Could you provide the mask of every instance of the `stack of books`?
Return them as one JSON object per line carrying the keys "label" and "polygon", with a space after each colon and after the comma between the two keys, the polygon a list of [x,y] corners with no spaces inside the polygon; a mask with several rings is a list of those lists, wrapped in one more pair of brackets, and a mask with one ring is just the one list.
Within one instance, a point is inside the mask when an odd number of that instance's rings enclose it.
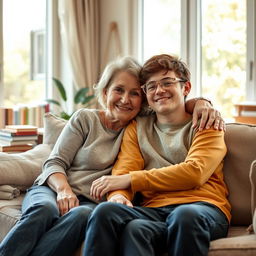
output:
{"label": "stack of books", "polygon": [[38,137],[37,128],[36,126],[28,125],[6,125],[4,129],[0,129],[0,152],[23,152],[33,148],[33,147],[37,142]]}

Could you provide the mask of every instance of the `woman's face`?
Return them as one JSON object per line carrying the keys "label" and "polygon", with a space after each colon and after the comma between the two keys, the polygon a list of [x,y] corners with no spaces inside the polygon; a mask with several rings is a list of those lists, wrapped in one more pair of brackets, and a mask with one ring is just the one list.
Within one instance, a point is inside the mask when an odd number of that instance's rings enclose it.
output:
{"label": "woman's face", "polygon": [[105,90],[104,95],[107,109],[107,113],[111,115],[109,116],[114,120],[120,121],[121,124],[124,125],[128,124],[130,120],[131,120],[137,115],[140,110],[142,101],[142,93],[139,82],[136,77],[124,71],[119,71],[114,77],[109,87]]}

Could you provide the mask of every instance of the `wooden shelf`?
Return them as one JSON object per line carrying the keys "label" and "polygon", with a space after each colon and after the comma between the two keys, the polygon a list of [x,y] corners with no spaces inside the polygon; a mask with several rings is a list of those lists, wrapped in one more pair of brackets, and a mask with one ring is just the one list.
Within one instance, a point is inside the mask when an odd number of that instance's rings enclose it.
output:
{"label": "wooden shelf", "polygon": [[[244,123],[252,124],[256,124],[256,102],[245,102],[237,104],[234,105],[237,113],[237,116],[234,116],[235,120],[235,122]],[[244,115],[243,111],[244,113],[245,110],[247,113],[248,114]],[[250,111],[254,113],[255,114],[250,115]]]}

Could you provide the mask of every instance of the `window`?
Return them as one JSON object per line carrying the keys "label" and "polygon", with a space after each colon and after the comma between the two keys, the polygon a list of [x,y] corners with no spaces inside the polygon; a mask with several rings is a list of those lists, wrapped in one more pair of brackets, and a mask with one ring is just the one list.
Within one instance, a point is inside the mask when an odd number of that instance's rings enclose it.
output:
{"label": "window", "polygon": [[143,25],[144,23],[143,32],[143,56],[144,60],[148,59],[153,55],[161,53],[170,53],[178,55],[180,52],[180,31],[181,27],[180,20],[180,2],[176,0],[151,0],[149,1],[144,1],[143,8]]}
{"label": "window", "polygon": [[18,104],[25,104],[38,103],[43,101],[45,97],[45,78],[44,74],[45,68],[45,41],[43,35],[46,28],[46,0],[22,0],[1,0],[2,8],[2,43],[2,49],[3,53],[1,57],[3,62],[1,74],[3,74],[2,78],[1,93],[4,92],[4,97],[0,103],[6,107],[12,107]]}
{"label": "window", "polygon": [[[159,52],[176,53],[187,62],[192,74],[192,96],[202,96],[211,98],[211,99],[226,119],[231,119],[234,114],[233,109],[234,104],[246,100],[256,100],[255,61],[256,57],[255,44],[256,33],[255,28],[256,4],[254,0],[231,0],[227,1],[217,0],[200,0],[196,1],[182,0],[178,1],[164,0],[160,1],[143,1],[144,5],[143,11],[144,31],[149,31],[151,38],[157,37],[158,41],[145,40],[147,35],[143,34],[145,39],[142,46],[142,51],[146,52],[143,60]],[[160,30],[164,27],[180,28],[174,32],[170,29],[165,31],[164,36],[156,33],[157,29],[150,29],[152,25],[146,18],[149,14],[154,17],[153,21],[159,25]],[[159,6],[164,10],[168,10],[172,20],[176,20],[175,22],[166,20],[167,12],[155,11],[158,8],[152,4],[152,2],[159,2]],[[180,47],[170,43],[166,39],[169,35],[179,43]],[[157,49],[159,45],[158,52],[151,49]],[[163,44],[164,40],[168,44]]]}
{"label": "window", "polygon": [[246,70],[246,1],[236,0],[229,1],[215,0],[204,0],[201,7],[202,33],[201,49],[202,53],[202,85],[201,89],[204,96],[211,98],[218,107],[222,107],[222,114],[226,117],[231,117],[233,114],[233,108],[234,104],[245,100]]}

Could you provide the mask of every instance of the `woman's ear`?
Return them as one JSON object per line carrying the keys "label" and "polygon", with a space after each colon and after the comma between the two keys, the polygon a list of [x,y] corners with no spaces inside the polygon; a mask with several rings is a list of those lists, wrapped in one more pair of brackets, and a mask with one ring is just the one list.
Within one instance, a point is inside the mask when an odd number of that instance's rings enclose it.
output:
{"label": "woman's ear", "polygon": [[104,101],[106,101],[107,95],[107,89],[105,87],[103,90],[103,97]]}

